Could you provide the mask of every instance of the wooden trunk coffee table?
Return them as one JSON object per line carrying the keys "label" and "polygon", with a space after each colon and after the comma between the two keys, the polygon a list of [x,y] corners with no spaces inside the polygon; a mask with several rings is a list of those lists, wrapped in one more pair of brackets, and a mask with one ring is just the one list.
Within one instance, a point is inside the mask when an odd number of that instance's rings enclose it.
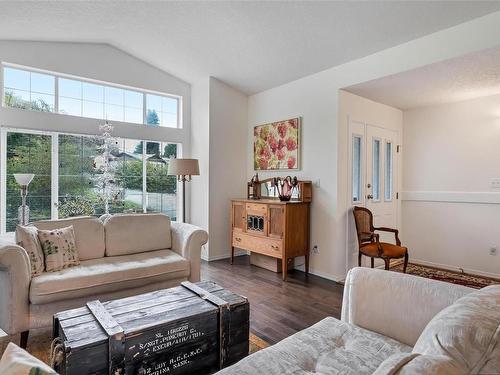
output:
{"label": "wooden trunk coffee table", "polygon": [[62,375],[104,374],[151,375],[167,375],[209,374],[234,363],[249,354],[249,304],[247,299],[208,281],[196,283],[184,282],[180,286],[107,302],[91,301],[83,307],[56,314],[54,318],[54,336],[61,340],[63,354],[55,369]]}

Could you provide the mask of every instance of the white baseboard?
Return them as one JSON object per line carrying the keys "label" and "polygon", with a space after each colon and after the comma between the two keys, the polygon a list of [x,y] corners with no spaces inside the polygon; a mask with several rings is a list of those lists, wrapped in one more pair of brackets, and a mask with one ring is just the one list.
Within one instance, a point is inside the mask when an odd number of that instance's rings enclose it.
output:
{"label": "white baseboard", "polygon": [[[339,276],[327,274],[315,271],[310,268],[310,274],[329,280],[333,281],[337,283],[345,279],[345,276]],[[208,261],[214,261],[224,259],[229,259],[231,255],[229,254],[220,255],[209,257],[202,257],[203,260]],[[240,256],[249,255],[248,251],[242,250],[235,250],[235,256]],[[305,272],[305,265],[294,267],[294,269]]]}
{"label": "white baseboard", "polygon": [[432,267],[445,269],[451,271],[459,272],[463,272],[469,274],[500,279],[500,274],[496,273],[485,272],[483,271],[455,266],[432,262],[416,259],[410,259],[410,263],[418,264],[420,265]]}
{"label": "white baseboard", "polygon": [[[224,259],[229,259],[231,256],[230,252],[229,254],[224,254],[215,256],[211,256],[205,257],[207,256],[202,256],[202,259],[206,261],[214,261]],[[248,255],[247,251],[243,250],[235,250],[235,257],[238,256]]]}
{"label": "white baseboard", "polygon": [[[332,281],[339,283],[341,281],[345,279],[345,276],[341,276],[328,274],[319,272],[314,270],[310,268],[309,270],[309,274],[313,275]],[[302,264],[302,265],[294,267],[295,270],[299,270],[300,271],[305,272],[305,265]]]}

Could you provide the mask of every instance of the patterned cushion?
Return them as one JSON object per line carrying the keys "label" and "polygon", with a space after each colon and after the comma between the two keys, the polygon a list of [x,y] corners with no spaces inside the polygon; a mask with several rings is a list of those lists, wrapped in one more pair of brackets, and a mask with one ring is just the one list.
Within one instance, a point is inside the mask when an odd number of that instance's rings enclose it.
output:
{"label": "patterned cushion", "polygon": [[283,340],[277,344],[262,350],[221,371],[217,375],[275,375],[297,375],[324,374],[339,375],[350,374],[355,375],[372,374],[385,359],[394,353],[409,353],[412,348],[394,340],[381,335],[330,317],[325,319],[314,325]]}
{"label": "patterned cushion", "polygon": [[38,235],[45,257],[46,272],[58,271],[68,267],[80,264],[76,247],[73,226],[69,226],[69,227],[51,230],[38,230]]}
{"label": "patterned cushion", "polygon": [[417,374],[436,375],[464,375],[468,373],[450,358],[445,356],[423,355],[416,353],[402,353],[398,354],[395,354],[386,359],[377,369],[372,375],[413,375]]}
{"label": "patterned cushion", "polygon": [[461,298],[454,303],[437,314],[428,324],[419,338],[413,350],[414,353],[448,356],[454,360],[469,373],[478,374],[490,374],[499,373],[500,365],[500,285],[493,285],[471,293]]}
{"label": "patterned cushion", "polygon": [[25,249],[28,254],[30,260],[31,270],[31,276],[37,276],[42,274],[45,268],[44,259],[42,248],[38,237],[37,228],[33,226],[23,226],[17,225],[15,233],[15,240],[17,244]]}
{"label": "patterned cushion", "polygon": [[42,362],[14,344],[13,343],[9,343],[0,361],[0,374],[5,375],[57,375],[55,371]]}

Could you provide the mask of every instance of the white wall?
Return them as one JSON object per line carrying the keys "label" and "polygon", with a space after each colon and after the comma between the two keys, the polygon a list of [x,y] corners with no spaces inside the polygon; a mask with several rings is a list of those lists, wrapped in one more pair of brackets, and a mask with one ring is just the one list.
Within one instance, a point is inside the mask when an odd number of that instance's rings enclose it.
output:
{"label": "white wall", "polygon": [[483,49],[493,47],[500,43],[500,12],[492,14],[401,45],[331,69],[324,71],[254,95],[249,98],[247,161],[247,179],[253,174],[251,132],[254,125],[296,116],[303,116],[303,170],[296,174],[302,179],[321,179],[321,187],[314,190],[312,213],[312,232],[311,243],[319,245],[321,254],[311,257],[311,272],[334,279],[342,279],[345,275],[345,215],[346,211],[342,206],[346,200],[345,194],[338,190],[338,185],[348,177],[338,168],[346,154],[338,145],[342,141],[343,131],[338,112],[339,89],[358,83],[382,77]]}
{"label": "white wall", "polygon": [[476,273],[500,275],[500,254],[496,256],[489,255],[489,248],[494,245],[500,247],[500,190],[490,187],[491,178],[500,178],[500,95],[471,100],[404,111],[403,184],[403,238],[410,251],[411,259],[428,264],[463,269]]}
{"label": "white wall", "polygon": [[247,156],[245,151],[247,142],[247,96],[213,77],[192,85],[193,120],[191,140],[193,157],[200,158],[200,176],[194,178],[192,182],[192,203],[191,222],[204,228],[209,232],[209,242],[205,247],[202,255],[204,260],[214,260],[230,257],[230,199],[246,196],[246,164]]}
{"label": "white wall", "polygon": [[[194,176],[192,180],[189,184],[191,195],[191,202],[190,223],[196,225],[209,231],[209,130],[209,77],[193,84],[191,88],[192,113],[191,140],[191,156],[199,160],[200,176]],[[208,259],[208,244],[203,246],[202,255],[204,259]]]}
{"label": "white wall", "polygon": [[210,156],[209,221],[210,231],[209,260],[225,258],[230,255],[230,199],[246,197],[246,166],[247,156],[245,151],[247,142],[246,126],[248,117],[247,96],[222,82],[214,78],[210,78]]}

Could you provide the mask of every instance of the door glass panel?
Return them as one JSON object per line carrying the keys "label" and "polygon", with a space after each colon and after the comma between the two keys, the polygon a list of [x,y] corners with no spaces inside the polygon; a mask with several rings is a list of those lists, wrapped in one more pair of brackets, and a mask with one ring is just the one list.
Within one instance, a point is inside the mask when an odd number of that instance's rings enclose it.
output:
{"label": "door glass panel", "polygon": [[380,140],[374,138],[373,143],[373,153],[372,164],[373,162],[372,169],[372,193],[374,201],[380,200]]}
{"label": "door glass panel", "polygon": [[361,200],[361,148],[362,138],[359,136],[353,136],[352,155],[352,202],[360,202]]}
{"label": "door glass panel", "polygon": [[393,157],[392,143],[386,142],[385,169],[385,200],[388,201],[392,200],[393,190]]}

